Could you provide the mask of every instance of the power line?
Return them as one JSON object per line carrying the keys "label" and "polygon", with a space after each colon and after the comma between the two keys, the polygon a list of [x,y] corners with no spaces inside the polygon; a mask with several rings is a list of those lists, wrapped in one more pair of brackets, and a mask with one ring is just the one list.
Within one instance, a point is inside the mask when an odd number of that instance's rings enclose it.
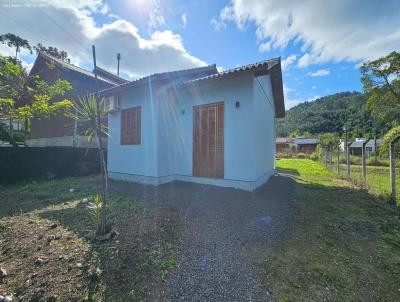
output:
{"label": "power line", "polygon": [[265,91],[263,87],[258,78],[259,77],[255,77],[260,86],[263,93],[266,97],[272,108],[274,108],[274,107],[269,97]]}
{"label": "power line", "polygon": [[4,13],[0,11],[0,14],[4,16],[12,21],[18,25],[34,35],[39,38],[42,39],[45,37],[43,36],[38,34],[33,31],[28,27],[22,23],[21,23],[10,16],[5,14]]}
{"label": "power line", "polygon": [[51,16],[47,14],[39,7],[36,8],[44,15],[49,18],[50,21],[54,24],[66,34],[78,45],[79,45],[79,47],[83,49],[82,46],[82,42],[81,42],[78,40],[70,33],[63,27],[54,20]]}

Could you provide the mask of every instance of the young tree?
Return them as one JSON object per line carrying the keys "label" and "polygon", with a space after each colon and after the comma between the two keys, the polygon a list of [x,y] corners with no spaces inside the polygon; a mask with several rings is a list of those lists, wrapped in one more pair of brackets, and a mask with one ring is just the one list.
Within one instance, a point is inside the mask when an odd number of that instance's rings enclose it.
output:
{"label": "young tree", "polygon": [[63,50],[59,50],[58,48],[50,46],[48,47],[43,46],[41,43],[38,43],[37,45],[33,47],[37,54],[40,52],[42,52],[69,63],[70,61],[69,57],[68,59],[68,54],[67,52]]}
{"label": "young tree", "polygon": [[11,33],[7,33],[7,34],[0,35],[0,42],[3,44],[7,44],[7,46],[11,47],[15,47],[15,60],[17,60],[18,54],[22,48],[28,49],[32,54],[32,49],[28,41],[16,35]]}
{"label": "young tree", "polygon": [[85,135],[88,137],[89,142],[96,141],[98,147],[101,170],[102,184],[101,213],[101,221],[98,225],[96,233],[99,235],[104,235],[108,232],[107,225],[106,206],[108,186],[108,177],[104,154],[104,146],[101,138],[108,135],[107,126],[102,123],[101,119],[106,113],[104,106],[104,99],[102,98],[97,101],[96,95],[89,95],[88,96],[80,98],[78,102],[73,106],[73,110],[70,111],[69,116],[74,119],[80,124],[84,124],[86,131]]}
{"label": "young tree", "polygon": [[361,81],[364,89],[369,95],[367,102],[367,109],[371,111],[372,115],[379,120],[385,120],[393,125],[400,122],[400,53],[393,51],[388,55],[372,61],[365,62],[360,68],[362,75]]}
{"label": "young tree", "polygon": [[288,134],[289,139],[290,138],[294,138],[300,136],[300,131],[297,129],[293,131]]}
{"label": "young tree", "polygon": [[[66,99],[59,101],[54,101],[54,99],[64,96],[66,92],[73,88],[67,80],[57,80],[53,85],[49,85],[37,77],[29,79],[27,74],[23,68],[20,62],[8,57],[4,57],[0,55],[0,120],[8,120],[10,121],[19,119],[26,120],[33,118],[48,117],[59,112],[62,112],[72,106],[72,102]],[[15,143],[13,139],[11,122],[8,130],[0,123],[1,133],[8,133],[7,137],[10,143]]]}
{"label": "young tree", "polygon": [[313,135],[312,133],[308,131],[304,131],[302,135],[302,136],[306,138],[310,138],[314,136]]}
{"label": "young tree", "polygon": [[328,148],[331,148],[337,146],[339,139],[338,135],[335,133],[325,133],[319,135],[319,139],[321,146]]}

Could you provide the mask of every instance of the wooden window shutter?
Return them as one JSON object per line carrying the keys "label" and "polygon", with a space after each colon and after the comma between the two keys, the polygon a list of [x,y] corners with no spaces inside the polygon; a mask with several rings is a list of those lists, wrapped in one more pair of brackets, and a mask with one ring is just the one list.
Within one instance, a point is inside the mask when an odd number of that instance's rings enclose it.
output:
{"label": "wooden window shutter", "polygon": [[137,145],[141,144],[141,107],[135,107],[127,109],[121,110],[121,145]]}

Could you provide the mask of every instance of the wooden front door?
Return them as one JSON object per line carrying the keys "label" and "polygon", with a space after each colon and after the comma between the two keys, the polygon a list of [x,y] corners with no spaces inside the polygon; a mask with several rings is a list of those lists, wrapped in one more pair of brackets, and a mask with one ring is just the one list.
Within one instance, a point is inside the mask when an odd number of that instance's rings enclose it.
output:
{"label": "wooden front door", "polygon": [[193,176],[212,178],[224,178],[224,103],[215,103],[213,104],[201,105],[193,107]]}

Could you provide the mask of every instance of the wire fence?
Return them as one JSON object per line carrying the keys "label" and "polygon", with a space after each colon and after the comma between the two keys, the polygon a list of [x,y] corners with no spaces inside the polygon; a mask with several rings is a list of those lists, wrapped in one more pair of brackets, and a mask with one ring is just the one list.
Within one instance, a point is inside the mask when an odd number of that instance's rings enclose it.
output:
{"label": "wire fence", "polygon": [[[392,189],[389,154],[371,155],[358,155],[360,156],[351,155],[347,158],[345,150],[342,150],[338,147],[322,147],[321,152],[320,161],[330,170],[337,173],[339,177],[347,179],[351,181],[360,187],[367,189],[372,193],[389,199],[395,199],[393,202],[397,201],[398,206],[400,203],[400,168],[399,154],[395,152],[393,154],[393,159],[395,163],[395,194],[392,196]],[[363,166],[363,159],[364,158],[365,163]]]}

